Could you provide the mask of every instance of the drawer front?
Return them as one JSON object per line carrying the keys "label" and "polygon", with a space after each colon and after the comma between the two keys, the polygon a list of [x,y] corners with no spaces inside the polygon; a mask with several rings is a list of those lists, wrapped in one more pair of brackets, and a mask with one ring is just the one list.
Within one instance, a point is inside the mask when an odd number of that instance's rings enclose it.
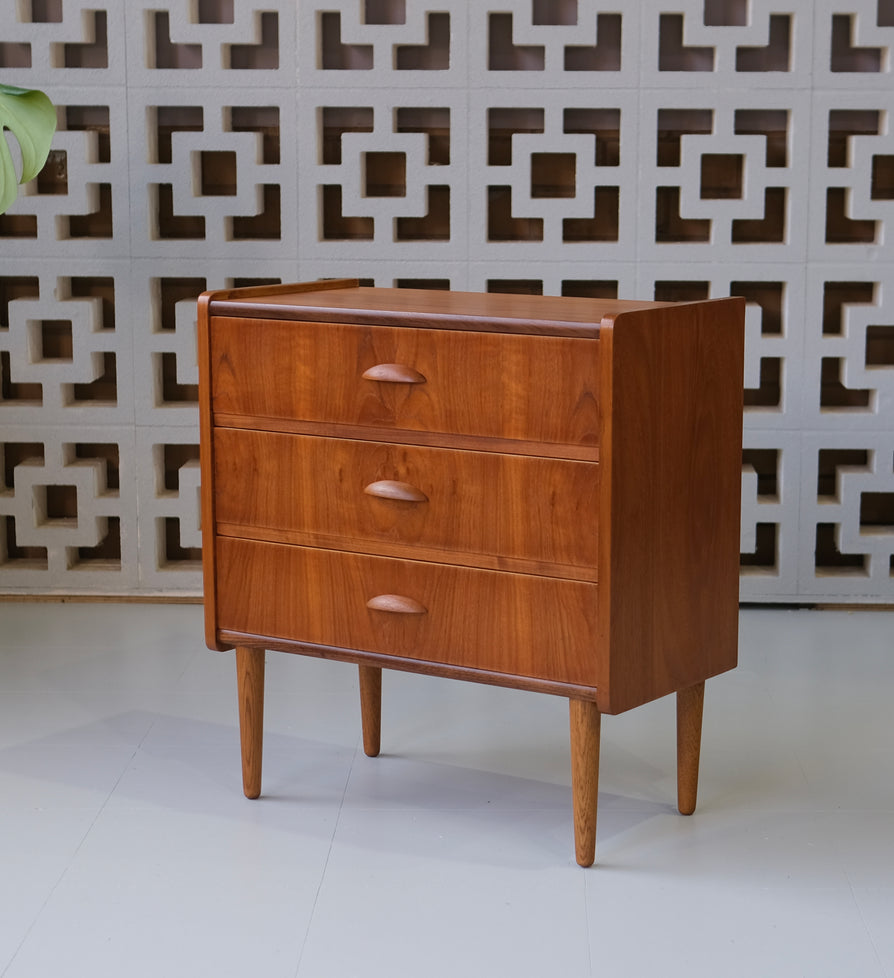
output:
{"label": "drawer front", "polygon": [[314,546],[382,553],[385,545],[391,555],[594,580],[597,554],[594,514],[597,510],[599,465],[586,462],[452,450],[221,428],[214,430],[214,471],[216,514],[218,532]]}
{"label": "drawer front", "polygon": [[218,538],[217,604],[219,629],[278,639],[387,654],[469,668],[574,684],[595,686],[596,588],[595,584],[227,538]]}
{"label": "drawer front", "polygon": [[597,366],[599,340],[443,330],[217,318],[211,324],[211,371],[212,409],[217,416],[290,420],[596,447],[598,434]]}

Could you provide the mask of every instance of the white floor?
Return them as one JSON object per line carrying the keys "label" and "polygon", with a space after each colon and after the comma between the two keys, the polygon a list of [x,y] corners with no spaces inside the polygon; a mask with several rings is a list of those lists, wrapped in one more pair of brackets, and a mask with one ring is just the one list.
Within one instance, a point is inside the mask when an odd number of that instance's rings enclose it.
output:
{"label": "white floor", "polygon": [[355,667],[274,653],[268,656],[264,795],[254,803],[241,796],[232,656],[205,651],[198,606],[0,603],[0,974],[5,978],[205,978],[373,978],[464,978],[618,976],[894,978],[894,612],[743,611],[740,666],[708,683],[699,810],[691,819],[674,814],[673,699],[604,720],[597,867],[584,871],[573,863],[566,702],[558,698],[394,673],[385,675],[383,754],[372,760],[361,753]]}

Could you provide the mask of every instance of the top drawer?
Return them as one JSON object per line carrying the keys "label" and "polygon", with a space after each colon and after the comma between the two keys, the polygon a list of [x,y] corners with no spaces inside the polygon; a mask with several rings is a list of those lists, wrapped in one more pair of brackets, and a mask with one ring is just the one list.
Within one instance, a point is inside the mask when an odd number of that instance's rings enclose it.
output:
{"label": "top drawer", "polygon": [[237,423],[239,418],[339,424],[371,429],[442,433],[596,448],[598,431],[598,340],[479,332],[214,317],[210,332],[212,409],[218,422]]}

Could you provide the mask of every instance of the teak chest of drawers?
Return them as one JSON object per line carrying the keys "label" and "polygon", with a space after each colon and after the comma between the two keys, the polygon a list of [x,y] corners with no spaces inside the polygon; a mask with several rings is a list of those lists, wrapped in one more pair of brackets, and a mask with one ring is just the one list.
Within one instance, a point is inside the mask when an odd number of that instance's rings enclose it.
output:
{"label": "teak chest of drawers", "polygon": [[378,754],[383,666],[564,695],[570,700],[573,803],[577,862],[588,866],[594,859],[600,717],[677,693],[678,807],[686,814],[695,808],[704,681],[736,665],[744,304],[741,299],[668,303],[364,288],[349,280],[207,292],[199,300],[203,550],[207,645],[236,651],[245,794],[257,798],[260,787],[265,649],[342,659],[359,664],[364,749]]}

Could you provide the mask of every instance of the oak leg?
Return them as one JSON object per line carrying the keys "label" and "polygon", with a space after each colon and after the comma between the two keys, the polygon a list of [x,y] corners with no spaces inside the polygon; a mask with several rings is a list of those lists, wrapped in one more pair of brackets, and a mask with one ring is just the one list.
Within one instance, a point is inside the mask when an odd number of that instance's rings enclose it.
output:
{"label": "oak leg", "polygon": [[380,749],[382,668],[379,667],[359,665],[359,671],[361,718],[364,751],[367,756],[373,757],[378,756]]}
{"label": "oak leg", "polygon": [[585,867],[593,864],[595,856],[601,715],[594,702],[570,699],[570,730],[574,827],[576,858],[579,865]]}
{"label": "oak leg", "polygon": [[677,761],[678,809],[681,814],[688,815],[693,813],[696,807],[705,682],[703,682],[677,692]]}
{"label": "oak leg", "polygon": [[245,797],[257,798],[261,791],[265,658],[265,649],[236,646],[236,654],[243,785]]}

